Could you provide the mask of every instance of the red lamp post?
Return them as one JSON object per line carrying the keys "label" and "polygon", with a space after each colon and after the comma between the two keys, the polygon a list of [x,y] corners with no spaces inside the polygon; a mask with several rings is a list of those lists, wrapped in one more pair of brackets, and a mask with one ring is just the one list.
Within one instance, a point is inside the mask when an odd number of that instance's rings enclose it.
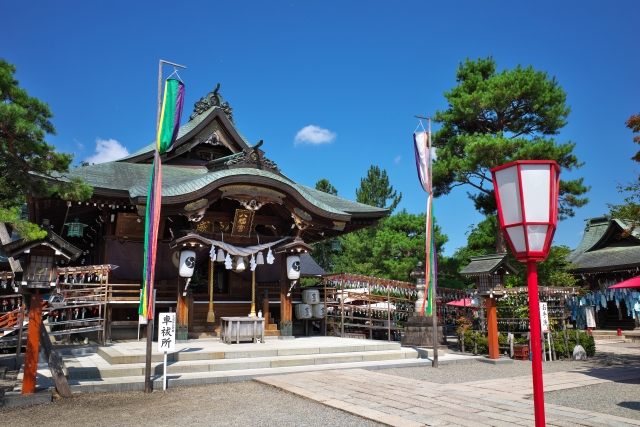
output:
{"label": "red lamp post", "polygon": [[537,262],[546,259],[556,228],[560,169],[556,162],[548,160],[532,161],[521,161],[513,162],[491,169],[501,228],[516,258],[527,265],[528,290],[529,302],[535,427],[546,426],[545,419],[541,351],[539,300],[538,295]]}

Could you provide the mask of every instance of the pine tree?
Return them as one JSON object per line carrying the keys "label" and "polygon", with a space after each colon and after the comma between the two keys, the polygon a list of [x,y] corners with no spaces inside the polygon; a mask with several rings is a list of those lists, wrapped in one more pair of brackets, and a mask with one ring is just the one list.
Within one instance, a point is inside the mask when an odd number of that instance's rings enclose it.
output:
{"label": "pine tree", "polygon": [[43,237],[44,233],[35,224],[30,224],[19,216],[27,192],[41,196],[57,195],[66,200],[83,200],[91,196],[92,189],[77,178],[68,183],[57,180],[61,173],[68,172],[74,155],[56,152],[55,147],[45,142],[45,135],[54,135],[56,131],[50,120],[53,116],[49,108],[48,104],[28,95],[27,91],[19,87],[19,82],[15,78],[16,67],[5,60],[0,58],[0,221],[10,223],[24,238],[35,239]]}
{"label": "pine tree", "polygon": [[[397,192],[393,190],[393,186],[389,184],[389,179],[385,170],[381,171],[379,167],[372,165],[368,171],[366,177],[361,179],[360,189],[356,189],[356,200],[361,203],[382,208],[387,208],[391,214],[402,199],[402,192],[397,196]],[[391,198],[391,204],[387,207],[387,201]]]}
{"label": "pine tree", "polygon": [[[490,57],[474,61],[468,59],[459,65],[456,75],[458,85],[445,94],[450,107],[446,110],[436,112],[434,121],[444,125],[435,133],[433,141],[438,153],[433,170],[434,192],[436,197],[448,194],[455,187],[464,186],[476,191],[468,195],[474,202],[476,209],[485,215],[496,213],[497,207],[489,169],[516,160],[533,160],[546,159],[555,160],[564,171],[579,168],[582,164],[572,152],[576,144],[571,142],[558,143],[552,138],[566,125],[570,109],[566,104],[566,94],[554,79],[530,66],[525,68],[518,66],[514,69],[497,72],[496,62]],[[583,177],[573,180],[562,180],[560,184],[559,203],[559,219],[574,216],[574,209],[586,204],[589,200],[583,196],[589,189],[583,182]],[[496,252],[506,252],[506,244],[499,227]]]}

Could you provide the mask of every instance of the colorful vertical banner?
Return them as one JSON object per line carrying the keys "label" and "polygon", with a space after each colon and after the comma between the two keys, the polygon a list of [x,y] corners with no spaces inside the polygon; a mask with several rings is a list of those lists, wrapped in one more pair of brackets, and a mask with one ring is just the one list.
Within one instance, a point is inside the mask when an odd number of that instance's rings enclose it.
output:
{"label": "colorful vertical banner", "polygon": [[184,96],[184,85],[180,80],[168,79],[165,83],[164,96],[157,135],[157,145],[151,170],[148,188],[145,223],[144,258],[143,277],[139,309],[139,315],[148,319],[153,319],[153,302],[151,297],[153,293],[159,221],[161,208],[162,184],[162,172],[160,155],[170,149],[177,136],[183,108]]}
{"label": "colorful vertical banner", "polygon": [[420,315],[433,315],[437,311],[436,299],[437,277],[437,256],[436,249],[433,207],[432,175],[433,153],[431,145],[431,132],[423,131],[421,132],[413,132],[414,148],[417,172],[420,183],[424,191],[428,194],[425,232],[426,238],[426,243],[425,247],[426,253],[425,280],[426,288]]}

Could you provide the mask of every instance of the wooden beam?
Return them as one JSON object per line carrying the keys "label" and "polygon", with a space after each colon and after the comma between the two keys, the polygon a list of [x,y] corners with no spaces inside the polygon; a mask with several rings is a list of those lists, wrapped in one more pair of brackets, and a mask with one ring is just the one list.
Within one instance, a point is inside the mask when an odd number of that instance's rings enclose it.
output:
{"label": "wooden beam", "polygon": [[292,297],[286,295],[289,293],[290,281],[287,275],[286,254],[280,254],[279,256],[281,267],[280,290],[280,323],[279,327],[281,336],[292,336]]}
{"label": "wooden beam", "polygon": [[40,342],[44,351],[56,388],[59,395],[64,398],[72,398],[72,393],[63,371],[62,363],[58,355],[53,349],[49,335],[46,330],[44,324],[40,323]]}

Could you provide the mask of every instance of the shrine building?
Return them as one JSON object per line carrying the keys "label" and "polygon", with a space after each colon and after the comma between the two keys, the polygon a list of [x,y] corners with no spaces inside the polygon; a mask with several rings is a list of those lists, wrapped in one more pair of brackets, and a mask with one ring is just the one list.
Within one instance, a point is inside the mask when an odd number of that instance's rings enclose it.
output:
{"label": "shrine building", "polygon": [[[313,244],[377,224],[389,211],[328,194],[295,182],[284,174],[276,164],[277,156],[267,158],[268,142],[249,143],[237,130],[229,106],[216,89],[196,103],[188,122],[180,128],[176,141],[162,157],[162,194],[155,276],[156,312],[177,309],[178,339],[216,336],[222,316],[246,316],[252,311],[265,310],[264,316],[271,322],[270,335],[292,336],[301,326],[292,317],[292,304],[299,300],[300,282],[290,280],[288,269],[298,269],[301,277],[317,277],[325,272],[309,255]],[[90,200],[72,201],[29,194],[27,204],[29,220],[47,230],[47,238],[34,242],[15,241],[2,246],[6,256],[19,261],[24,272],[14,280],[21,293],[51,293],[62,286],[80,288],[87,282],[108,279],[107,298],[100,310],[105,322],[100,327],[107,338],[134,338],[138,323],[138,305],[143,268],[145,210],[150,172],[155,147],[153,143],[117,161],[74,168],[58,178],[64,180],[80,178],[94,189]],[[190,278],[181,277],[180,271],[185,266],[194,270]],[[207,321],[210,300],[215,314],[215,322]],[[292,255],[299,256],[299,262],[287,266],[286,260]],[[194,255],[180,257],[185,250]]]}

